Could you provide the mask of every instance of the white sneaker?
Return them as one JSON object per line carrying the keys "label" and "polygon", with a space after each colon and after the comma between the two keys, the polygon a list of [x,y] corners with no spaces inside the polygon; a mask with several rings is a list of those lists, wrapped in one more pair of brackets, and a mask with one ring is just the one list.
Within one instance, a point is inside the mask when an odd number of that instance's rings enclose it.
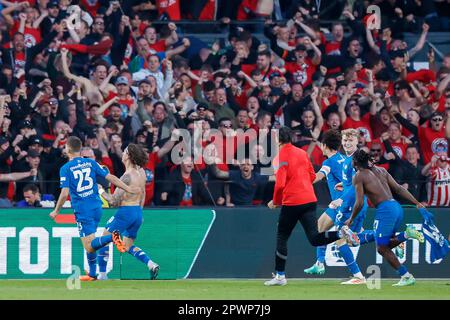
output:
{"label": "white sneaker", "polygon": [[273,278],[272,279],[265,282],[264,285],[267,286],[283,286],[287,284],[287,280],[285,276],[283,275],[276,274],[272,274]]}
{"label": "white sneaker", "polygon": [[160,266],[157,264],[151,261],[148,264],[149,269],[150,273],[150,278],[151,280],[155,280],[157,277],[159,272]]}
{"label": "white sneaker", "polygon": [[108,280],[108,278],[106,274],[104,275],[100,273],[97,277],[97,280]]}
{"label": "white sneaker", "polygon": [[346,285],[353,285],[366,284],[366,280],[363,276],[363,278],[356,277],[352,277],[351,279],[347,281],[341,282],[341,284]]}

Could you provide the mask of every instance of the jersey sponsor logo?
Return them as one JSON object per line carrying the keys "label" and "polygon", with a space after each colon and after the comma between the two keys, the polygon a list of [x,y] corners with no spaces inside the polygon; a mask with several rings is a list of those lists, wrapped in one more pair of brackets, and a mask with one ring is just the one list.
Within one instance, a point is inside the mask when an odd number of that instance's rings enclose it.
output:
{"label": "jersey sponsor logo", "polygon": [[75,166],[70,167],[69,169],[72,171],[79,170],[77,169],[88,167],[92,167],[92,164],[90,162],[86,162],[80,163],[82,161],[78,160],[77,159],[78,164]]}
{"label": "jersey sponsor logo", "polygon": [[444,138],[438,138],[434,140],[433,141],[431,147],[433,153],[447,153],[448,151],[448,143],[446,139]]}
{"label": "jersey sponsor logo", "polygon": [[24,37],[24,43],[27,48],[34,47],[32,46],[36,45],[36,39],[33,35],[29,34],[25,34]]}
{"label": "jersey sponsor logo", "polygon": [[185,184],[185,191],[183,196],[183,200],[186,201],[188,201],[192,199],[192,185],[190,184]]}
{"label": "jersey sponsor logo", "polygon": [[396,146],[392,146],[393,151],[396,153],[399,158],[403,158],[403,151],[400,147]]}
{"label": "jersey sponsor logo", "polygon": [[124,57],[129,58],[131,57],[133,51],[133,47],[129,44],[131,43],[128,43],[126,49],[124,56]]}
{"label": "jersey sponsor logo", "polygon": [[364,127],[360,127],[356,129],[360,132],[360,135],[361,133],[363,137],[364,135],[365,140],[369,142],[371,141],[371,138],[370,133],[368,129]]}
{"label": "jersey sponsor logo", "polygon": [[146,182],[149,183],[151,183],[152,182],[154,178],[154,174],[152,170],[148,169],[145,169],[146,178]]}
{"label": "jersey sponsor logo", "polygon": [[297,82],[304,84],[307,80],[308,76],[306,71],[304,70],[297,70],[293,75],[293,77],[296,83]]}

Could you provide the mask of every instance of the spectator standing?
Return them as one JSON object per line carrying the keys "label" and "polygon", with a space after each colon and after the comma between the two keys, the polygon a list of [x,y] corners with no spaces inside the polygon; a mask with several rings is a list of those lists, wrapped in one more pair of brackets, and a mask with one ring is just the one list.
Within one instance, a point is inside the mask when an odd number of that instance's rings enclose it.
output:
{"label": "spectator standing", "polygon": [[433,206],[437,206],[450,207],[450,166],[448,162],[449,160],[446,153],[441,152],[433,156],[431,160],[422,170],[422,174],[429,177],[429,180],[427,188],[428,190],[428,205]]}

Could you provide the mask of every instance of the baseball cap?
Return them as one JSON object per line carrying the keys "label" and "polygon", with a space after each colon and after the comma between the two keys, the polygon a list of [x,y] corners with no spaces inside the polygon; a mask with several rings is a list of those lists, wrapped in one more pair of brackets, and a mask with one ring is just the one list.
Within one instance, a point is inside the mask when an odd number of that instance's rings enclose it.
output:
{"label": "baseball cap", "polygon": [[49,99],[48,102],[50,105],[57,105],[58,103],[58,99],[57,99],[53,97]]}
{"label": "baseball cap", "polygon": [[139,136],[145,136],[145,133],[146,129],[142,128],[140,129],[136,132],[136,137]]}
{"label": "baseball cap", "polygon": [[119,76],[121,77],[118,77],[115,83],[117,85],[124,84],[128,85],[129,83],[127,78],[123,76]]}
{"label": "baseball cap", "polygon": [[307,50],[306,46],[302,44],[298,44],[295,49],[295,51],[305,51]]}
{"label": "baseball cap", "polygon": [[197,110],[201,108],[207,110],[209,109],[208,105],[206,103],[202,102],[200,102],[196,107]]}
{"label": "baseball cap", "polygon": [[151,85],[149,84],[151,84],[149,80],[148,79],[144,79],[138,82],[138,86],[139,86],[144,83]]}
{"label": "baseball cap", "polygon": [[439,111],[435,111],[431,114],[431,118],[437,116],[444,117],[444,113],[443,113]]}
{"label": "baseball cap", "polygon": [[93,130],[89,130],[91,131],[87,132],[86,137],[88,139],[93,139],[97,137]]}
{"label": "baseball cap", "polygon": [[281,77],[281,74],[277,72],[274,72],[270,74],[269,79],[270,80],[271,80],[276,77]]}
{"label": "baseball cap", "polygon": [[29,128],[32,129],[33,127],[33,126],[29,120],[24,120],[20,122],[18,126],[19,129],[25,128]]}
{"label": "baseball cap", "polygon": [[47,9],[57,7],[59,8],[59,2],[55,0],[51,0],[53,1],[48,2],[46,7]]}
{"label": "baseball cap", "polygon": [[42,140],[39,136],[35,135],[31,137],[30,136],[30,141],[29,145],[38,144],[42,146],[43,146],[43,142]]}
{"label": "baseball cap", "polygon": [[44,141],[43,139],[43,147],[46,148],[52,147],[53,143],[53,141],[45,139]]}
{"label": "baseball cap", "polygon": [[391,50],[389,54],[391,59],[394,59],[398,57],[402,57],[403,58],[406,52],[403,50]]}
{"label": "baseball cap", "polygon": [[39,152],[36,151],[32,149],[29,149],[27,152],[27,157],[35,158],[40,157],[40,156]]}

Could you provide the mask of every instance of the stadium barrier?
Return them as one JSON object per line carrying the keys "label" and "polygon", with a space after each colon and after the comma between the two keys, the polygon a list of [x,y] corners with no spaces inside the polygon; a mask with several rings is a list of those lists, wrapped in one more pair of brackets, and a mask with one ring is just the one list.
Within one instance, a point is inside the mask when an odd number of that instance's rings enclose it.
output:
{"label": "stadium barrier", "polygon": [[[230,209],[225,208],[217,209],[194,208],[190,209],[144,209],[144,220],[136,244],[161,265],[160,279],[202,278],[268,278],[273,270],[277,219],[279,213],[262,207],[256,208],[237,208]],[[55,222],[48,217],[49,209],[9,209],[0,211],[0,279],[59,279],[68,278],[73,272],[72,266],[78,266],[83,271],[87,266],[74,218],[70,211],[65,209]],[[418,278],[450,278],[450,264],[447,259],[435,264],[430,264],[429,245],[410,240],[406,244],[405,262],[411,272]],[[315,250],[308,242],[301,227],[297,226],[289,242],[289,258],[286,271],[289,277],[301,278],[306,276],[302,270],[315,262]],[[148,279],[149,275],[146,267],[130,255],[126,254],[122,255],[111,245],[108,276],[112,279]],[[370,265],[378,265],[384,278],[397,276],[390,266],[376,253],[374,243],[353,249],[358,253],[358,261],[364,273]],[[327,270],[324,277],[335,278],[347,277],[348,273],[340,258],[336,256],[336,246],[328,245],[326,258]],[[435,215],[435,222],[442,233],[447,236],[450,229],[450,209],[430,209]],[[421,224],[422,219],[416,209],[405,209],[405,223]],[[100,227],[104,226],[115,210],[105,208]],[[374,210],[370,209],[365,224],[365,228],[370,228],[373,222]],[[98,235],[104,230],[99,227]]]}

